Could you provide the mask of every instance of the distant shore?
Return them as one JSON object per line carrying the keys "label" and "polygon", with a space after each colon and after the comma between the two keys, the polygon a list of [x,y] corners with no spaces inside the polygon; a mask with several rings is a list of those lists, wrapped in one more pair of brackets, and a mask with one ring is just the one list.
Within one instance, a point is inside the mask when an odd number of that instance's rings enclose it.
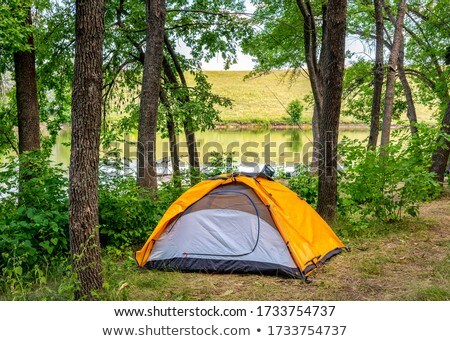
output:
{"label": "distant shore", "polygon": [[[245,122],[227,121],[216,123],[216,129],[222,129],[245,130],[259,130],[263,129],[272,130],[282,130],[299,128],[302,130],[312,130],[312,125],[307,123],[303,123],[299,125],[295,125],[284,122],[267,122],[263,121],[259,122]],[[349,130],[367,130],[371,127],[363,123],[348,123],[340,122],[340,130],[348,131]],[[393,129],[401,127],[400,125],[393,125],[392,127]]]}

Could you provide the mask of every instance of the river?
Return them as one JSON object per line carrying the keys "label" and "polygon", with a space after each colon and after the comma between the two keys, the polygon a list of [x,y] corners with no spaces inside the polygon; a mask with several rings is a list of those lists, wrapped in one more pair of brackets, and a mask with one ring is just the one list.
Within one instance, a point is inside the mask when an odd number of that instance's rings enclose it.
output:
{"label": "river", "polygon": [[[312,130],[289,129],[258,130],[242,129],[219,129],[202,132],[196,134],[201,165],[206,165],[210,162],[214,152],[221,153],[233,153],[233,164],[242,171],[259,171],[262,165],[269,163],[276,167],[291,168],[298,163],[306,163],[310,160],[312,152]],[[52,160],[66,168],[69,164],[70,154],[70,129],[61,132],[53,149]],[[129,161],[130,167],[135,167],[137,134],[131,134],[123,139],[130,143],[115,143],[110,148],[118,150],[121,156],[125,156]],[[168,139],[157,138],[157,161],[160,167],[160,171],[164,172],[167,165],[162,162],[170,157]],[[368,137],[369,130],[361,127],[356,129],[341,129],[339,139],[345,136],[351,139],[363,140]],[[179,145],[181,166],[186,167],[188,163],[187,150],[184,137],[181,133]],[[102,150],[102,154],[105,154],[106,150]]]}

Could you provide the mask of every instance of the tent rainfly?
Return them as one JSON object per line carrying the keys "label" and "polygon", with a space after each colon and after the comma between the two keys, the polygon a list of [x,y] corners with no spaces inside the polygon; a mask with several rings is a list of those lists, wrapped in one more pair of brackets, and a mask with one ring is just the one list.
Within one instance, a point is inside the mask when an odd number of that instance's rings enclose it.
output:
{"label": "tent rainfly", "polygon": [[139,266],[152,269],[215,273],[252,273],[304,279],[316,268],[333,256],[341,252],[345,247],[329,226],[310,205],[286,187],[263,174],[251,174],[235,173],[200,182],[180,196],[168,209],[141,250],[136,253],[136,259]]}

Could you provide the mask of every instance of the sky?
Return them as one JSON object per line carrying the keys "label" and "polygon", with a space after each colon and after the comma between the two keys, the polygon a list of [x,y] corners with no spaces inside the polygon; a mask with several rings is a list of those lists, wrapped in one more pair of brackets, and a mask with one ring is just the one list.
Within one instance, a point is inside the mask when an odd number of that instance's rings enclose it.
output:
{"label": "sky", "polygon": [[[237,63],[230,66],[228,70],[233,71],[249,71],[253,69],[255,64],[253,57],[242,53],[241,49],[239,49],[237,55]],[[346,50],[351,52],[355,54],[354,57],[361,55],[368,56],[372,55],[372,51],[367,51],[367,47],[364,46],[358,38],[354,36],[351,36],[346,39]],[[224,61],[219,54],[208,62],[202,62],[202,69],[208,71],[220,71],[224,70]],[[245,1],[247,7],[246,10],[247,13],[254,13],[255,8],[250,2],[250,0]],[[183,53],[189,54],[189,49],[180,41],[179,47]]]}
{"label": "sky", "polygon": [[[238,63],[233,65],[228,69],[231,71],[247,71],[252,70],[255,64],[252,56],[247,55],[243,54],[241,50],[239,50],[237,56]],[[372,54],[365,47],[358,38],[354,37],[348,37],[346,40],[346,50],[347,50],[356,54],[355,57],[358,55],[362,55],[366,56]],[[224,62],[222,58],[218,55],[210,61],[202,63],[202,69],[208,71],[219,71],[224,70]]]}

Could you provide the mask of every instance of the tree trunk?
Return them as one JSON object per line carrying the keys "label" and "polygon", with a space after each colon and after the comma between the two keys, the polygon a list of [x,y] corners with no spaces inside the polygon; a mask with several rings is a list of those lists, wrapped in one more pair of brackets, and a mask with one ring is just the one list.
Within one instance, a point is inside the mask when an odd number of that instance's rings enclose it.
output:
{"label": "tree trunk", "polygon": [[189,161],[191,177],[191,185],[194,185],[199,182],[199,168],[200,168],[197,148],[195,134],[194,130],[190,126],[189,121],[185,120],[183,123],[184,130],[186,138],[188,150],[189,157]]}
{"label": "tree trunk", "polygon": [[385,154],[385,147],[389,144],[390,138],[392,116],[394,100],[396,70],[397,68],[402,38],[402,33],[406,9],[406,0],[402,0],[398,8],[398,13],[396,22],[393,42],[389,60],[386,87],[385,101],[383,119],[381,141],[382,153]]}
{"label": "tree trunk", "polygon": [[443,118],[442,123],[440,130],[440,135],[437,141],[437,147],[432,157],[432,165],[429,172],[434,172],[436,175],[436,179],[442,184],[444,180],[444,176],[447,164],[449,159],[450,149],[450,140],[448,137],[450,134],[450,101],[449,101]]}
{"label": "tree trunk", "polygon": [[312,124],[313,144],[312,163],[311,164],[312,170],[313,172],[317,172],[318,167],[319,153],[320,137],[319,124],[319,113],[318,109],[316,105],[314,105],[312,120]]}
{"label": "tree trunk", "polygon": [[[404,65],[405,52],[404,41],[404,36],[401,32],[401,38],[399,50],[398,65],[398,75],[403,87],[407,104],[407,116],[410,123],[410,130],[412,135],[418,132],[416,126],[417,120],[416,110],[412,94],[412,91],[407,78]],[[387,14],[393,26],[396,26],[396,21],[389,7],[385,5]]]}
{"label": "tree trunk", "polygon": [[[16,96],[18,116],[18,148],[20,154],[27,151],[40,150],[40,130],[39,123],[38,100],[36,72],[35,59],[35,51],[34,38],[31,33],[28,39],[29,51],[23,51],[15,52],[13,56],[14,62],[16,89]],[[32,25],[31,9],[29,9],[27,19],[25,25],[28,26]]]}
{"label": "tree trunk", "polygon": [[345,63],[345,50],[346,18],[347,0],[329,0],[327,13],[328,21],[328,27],[326,41],[324,85],[324,89],[323,110],[320,119],[320,140],[319,181],[318,202],[317,211],[327,221],[334,221],[337,207],[337,149],[339,122],[342,98],[343,82]]}
{"label": "tree trunk", "polygon": [[368,144],[369,148],[375,148],[378,142],[380,118],[381,107],[382,91],[384,79],[384,60],[383,56],[384,46],[384,23],[382,7],[382,0],[374,0],[376,24],[376,56],[374,72],[374,90],[372,102],[371,120],[369,140]]}
{"label": "tree trunk", "polygon": [[412,135],[417,134],[417,115],[411,88],[408,80],[406,76],[404,64],[405,53],[404,48],[404,38],[402,34],[402,39],[400,47],[398,63],[398,75],[403,87],[407,104],[407,116],[410,123],[410,130]]}
{"label": "tree trunk", "polygon": [[[188,148],[189,162],[191,174],[191,185],[196,184],[199,180],[198,175],[200,166],[199,163],[199,158],[197,149],[196,144],[195,132],[191,125],[191,120],[188,116],[183,122],[183,126]],[[167,35],[165,35],[165,44],[168,51],[174,64],[177,73],[183,87],[188,88],[187,82],[184,75],[183,70],[176,54],[171,44]],[[185,102],[189,102],[189,97],[187,94],[184,100]]]}
{"label": "tree trunk", "polygon": [[314,99],[315,104],[318,110],[319,117],[322,111],[323,94],[322,87],[323,82],[320,78],[319,64],[317,58],[317,35],[314,15],[309,1],[297,0],[297,5],[303,17],[304,46],[305,52],[305,58]]}
{"label": "tree trunk", "polygon": [[146,0],[146,19],[147,33],[142,85],[138,134],[138,171],[137,182],[139,186],[157,191],[156,154],[155,155],[156,146],[157,121],[159,96],[160,90],[160,80],[162,67],[165,17],[166,13],[165,0]]}
{"label": "tree trunk", "polygon": [[167,109],[166,119],[167,121],[167,128],[169,137],[169,141],[172,167],[174,184],[178,187],[181,187],[180,171],[179,160],[180,159],[176,133],[175,122],[173,115],[171,111],[170,104],[166,96],[165,92],[161,90],[160,95],[160,99],[163,104]]}
{"label": "tree trunk", "polygon": [[105,8],[103,0],[76,0],[76,34],[74,72],[72,100],[72,126],[69,196],[70,243],[74,270],[80,282],[80,287],[75,297],[83,299],[95,299],[94,291],[102,289],[103,279],[101,272],[101,264],[100,245],[98,227],[98,179],[100,130],[102,103],[102,56],[104,32],[104,16]]}
{"label": "tree trunk", "polygon": [[317,51],[317,30],[313,11],[309,0],[297,0],[297,5],[303,17],[303,29],[305,56],[309,77],[314,99],[314,108],[312,120],[313,142],[312,170],[316,170],[318,167],[320,138],[319,123],[322,112],[323,98],[323,72],[325,60],[325,49],[326,45],[325,41],[328,29],[327,20],[327,5],[322,5],[322,48],[320,54],[319,61]]}

